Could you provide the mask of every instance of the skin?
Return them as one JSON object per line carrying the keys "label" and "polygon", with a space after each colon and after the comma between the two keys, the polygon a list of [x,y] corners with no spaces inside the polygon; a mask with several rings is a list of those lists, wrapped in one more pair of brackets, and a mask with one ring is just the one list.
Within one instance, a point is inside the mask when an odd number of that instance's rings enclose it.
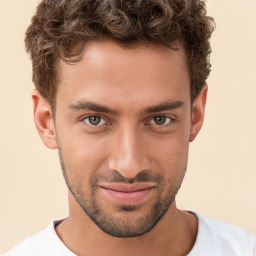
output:
{"label": "skin", "polygon": [[[59,149],[65,179],[69,187],[69,217],[56,227],[56,232],[67,247],[78,255],[169,255],[187,255],[192,248],[196,239],[197,229],[197,218],[193,215],[176,208],[175,196],[181,184],[187,165],[189,143],[195,139],[203,123],[208,86],[204,86],[198,97],[194,101],[191,109],[190,90],[190,79],[186,62],[186,56],[181,44],[176,43],[180,50],[176,51],[160,45],[144,44],[132,49],[125,49],[113,41],[89,42],[82,60],[73,66],[60,61],[59,69],[61,78],[58,87],[56,97],[55,120],[50,105],[35,89],[33,95],[35,124],[44,144],[50,149]],[[143,200],[129,206],[133,210],[127,211],[105,194],[101,186],[113,182],[116,173],[122,178],[122,182],[135,180],[138,184],[141,173],[145,173],[153,179],[146,181],[154,187]],[[107,233],[97,226],[82,208],[86,207],[93,215],[94,201],[103,215],[101,221],[116,223],[119,230],[126,235],[135,230],[138,234],[128,238],[119,238]],[[166,211],[154,227],[143,228],[151,221],[154,205],[160,201],[166,206]],[[101,109],[88,109],[88,102],[106,107],[110,110],[108,114]],[[91,125],[89,116],[101,117],[98,125]],[[159,124],[156,117],[162,117],[163,123]],[[99,177],[94,187],[90,184]],[[161,183],[153,177],[161,177]]]}

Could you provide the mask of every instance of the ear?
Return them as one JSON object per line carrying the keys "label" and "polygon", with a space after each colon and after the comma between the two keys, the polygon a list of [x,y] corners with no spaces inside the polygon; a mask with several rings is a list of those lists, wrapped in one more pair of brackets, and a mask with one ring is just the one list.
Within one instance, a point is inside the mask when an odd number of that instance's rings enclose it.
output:
{"label": "ear", "polygon": [[53,115],[52,113],[52,109],[50,105],[46,100],[46,99],[42,97],[38,90],[34,90],[32,93],[33,107],[34,119],[37,130],[43,142],[48,148],[53,149],[57,149],[56,134],[54,123]]}
{"label": "ear", "polygon": [[195,97],[193,104],[191,120],[190,135],[189,141],[191,142],[195,139],[201,128],[204,120],[205,110],[208,88],[206,84],[202,89],[197,97],[196,99]]}

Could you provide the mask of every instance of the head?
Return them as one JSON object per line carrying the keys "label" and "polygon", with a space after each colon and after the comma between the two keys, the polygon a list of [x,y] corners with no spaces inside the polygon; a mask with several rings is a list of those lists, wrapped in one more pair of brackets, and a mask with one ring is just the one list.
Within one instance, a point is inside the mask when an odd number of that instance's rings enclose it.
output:
{"label": "head", "polygon": [[33,80],[37,89],[33,94],[35,122],[40,135],[46,146],[50,148],[58,148],[64,176],[71,195],[76,202],[101,230],[113,236],[122,237],[132,237],[142,235],[150,231],[171,207],[182,182],[187,164],[189,142],[194,140],[202,125],[207,92],[206,81],[210,69],[209,58],[210,49],[209,38],[213,29],[212,19],[206,16],[205,4],[201,1],[179,0],[140,1],[86,0],[44,0],[39,6],[30,26],[27,31],[25,42],[33,64]]}

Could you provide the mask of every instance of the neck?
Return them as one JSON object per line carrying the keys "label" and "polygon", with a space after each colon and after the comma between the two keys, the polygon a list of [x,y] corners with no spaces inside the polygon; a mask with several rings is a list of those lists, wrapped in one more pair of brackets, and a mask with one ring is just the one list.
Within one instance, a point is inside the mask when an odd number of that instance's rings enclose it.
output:
{"label": "neck", "polygon": [[56,227],[56,232],[64,244],[77,255],[104,255],[108,256],[117,255],[123,256],[130,255],[138,256],[145,255],[149,256],[154,255],[167,255],[171,253],[173,255],[187,255],[192,248],[196,239],[197,231],[197,218],[191,214],[177,209],[175,202],[172,203],[172,204],[163,217],[151,231],[141,236],[133,238],[119,238],[113,237],[107,234],[100,229],[96,225],[83,211],[71,195],[69,199],[70,213],[69,217]]}

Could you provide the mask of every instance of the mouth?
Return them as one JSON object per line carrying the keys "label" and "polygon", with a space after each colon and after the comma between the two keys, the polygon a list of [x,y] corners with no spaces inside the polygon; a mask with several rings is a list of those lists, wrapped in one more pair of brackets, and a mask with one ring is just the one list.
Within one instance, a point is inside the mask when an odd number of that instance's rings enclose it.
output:
{"label": "mouth", "polygon": [[105,193],[105,194],[110,200],[123,205],[132,205],[141,203],[147,199],[152,192],[156,185],[154,184],[143,183],[131,184],[115,183],[111,183],[113,184],[108,184],[100,186]]}

